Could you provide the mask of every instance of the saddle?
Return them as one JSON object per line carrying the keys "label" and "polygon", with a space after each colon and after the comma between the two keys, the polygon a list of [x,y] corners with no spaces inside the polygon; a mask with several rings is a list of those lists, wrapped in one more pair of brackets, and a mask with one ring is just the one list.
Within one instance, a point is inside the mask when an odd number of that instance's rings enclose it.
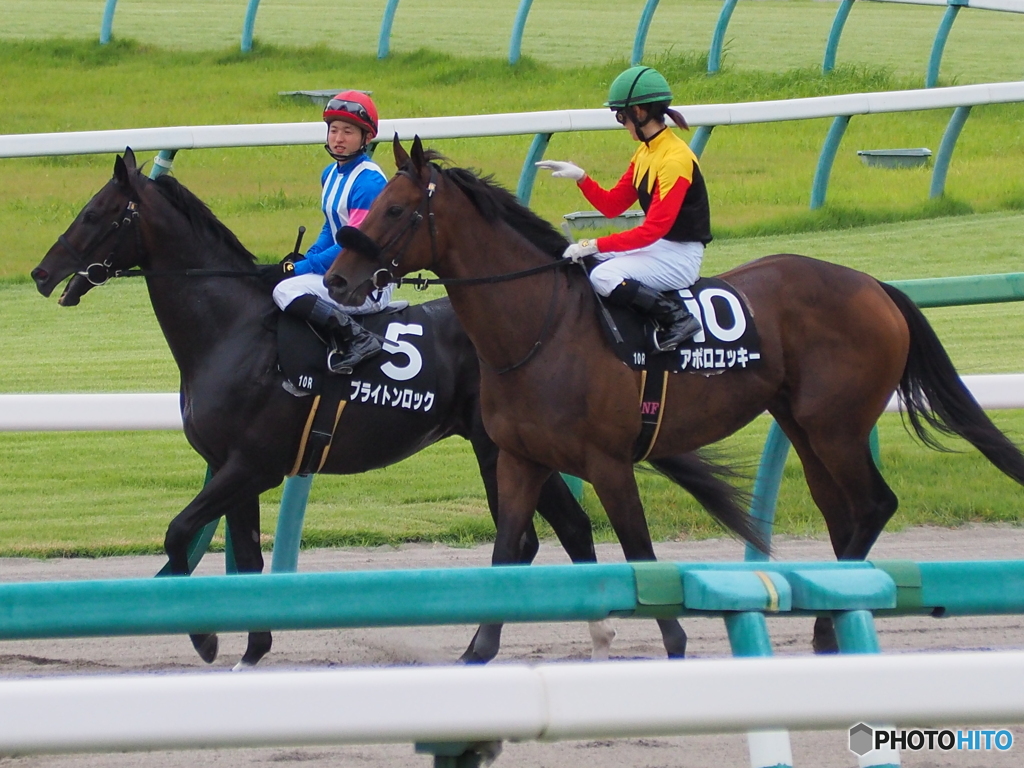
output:
{"label": "saddle", "polygon": [[326,462],[332,440],[346,406],[352,404],[427,412],[435,406],[437,376],[434,355],[427,351],[433,349],[433,327],[430,310],[422,305],[412,306],[403,301],[393,303],[382,312],[355,317],[362,326],[383,339],[383,352],[356,366],[351,374],[337,375],[327,370],[328,342],[309,324],[285,313],[277,313],[278,367],[284,377],[283,388],[295,397],[310,397],[310,406],[295,462],[288,476],[312,474],[320,471]]}
{"label": "saddle", "polygon": [[634,450],[634,461],[641,461],[646,458],[655,443],[662,419],[665,393],[669,373],[695,373],[708,377],[732,370],[740,371],[761,366],[761,343],[747,300],[738,290],[720,278],[702,278],[689,288],[677,292],[687,308],[701,324],[702,330],[672,352],[656,353],[650,348],[654,328],[653,321],[638,314],[631,309],[602,302],[601,322],[610,345],[621,361],[634,370],[642,371],[640,403],[642,428]]}

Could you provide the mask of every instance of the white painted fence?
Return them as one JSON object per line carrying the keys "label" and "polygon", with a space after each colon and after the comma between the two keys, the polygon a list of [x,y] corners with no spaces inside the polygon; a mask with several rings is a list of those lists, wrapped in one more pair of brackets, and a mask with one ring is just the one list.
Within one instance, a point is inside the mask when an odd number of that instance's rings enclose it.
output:
{"label": "white painted fence", "polygon": [[[0,136],[0,158],[108,153],[122,152],[129,145],[136,151],[287,145],[318,145],[324,142],[323,122],[310,122],[253,125],[170,127],[60,133],[16,134]],[[887,113],[1024,101],[1024,81],[845,95],[743,103],[678,106],[692,126],[722,126],[828,117]],[[417,135],[424,139],[462,138],[622,129],[608,109],[586,109],[479,115],[381,120],[377,141],[391,141],[396,133],[404,140]]]}
{"label": "white painted fence", "polygon": [[[178,393],[152,394],[0,394],[0,431],[101,431],[182,429]],[[967,375],[961,378],[979,402],[986,410],[1024,408],[1024,374],[994,374],[990,375]],[[891,413],[899,409],[895,396],[885,409]]]}
{"label": "white painted fence", "polygon": [[860,722],[897,722],[900,727],[1016,723],[1024,722],[1024,652],[961,652],[955,653],[664,661],[345,670],[302,672],[199,673],[11,680],[0,682],[0,755],[60,752],[433,741],[563,740],[697,733],[742,732],[749,728],[845,729]]}

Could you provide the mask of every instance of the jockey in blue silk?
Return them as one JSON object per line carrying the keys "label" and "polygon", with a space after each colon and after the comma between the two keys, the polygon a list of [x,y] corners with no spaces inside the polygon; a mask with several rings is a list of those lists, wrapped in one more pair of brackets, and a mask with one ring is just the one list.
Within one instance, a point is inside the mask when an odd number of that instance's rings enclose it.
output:
{"label": "jockey in blue silk", "polygon": [[381,351],[380,341],[352,319],[351,315],[362,315],[381,311],[389,305],[393,286],[374,292],[359,308],[343,307],[331,299],[322,278],[341,250],[335,241],[336,232],[343,226],[358,227],[367,214],[371,205],[387,183],[385,174],[367,155],[366,148],[378,131],[378,112],[373,102],[364,92],[345,91],[330,99],[322,116],[328,126],[326,149],[334,161],[321,173],[322,205],[325,221],[319,236],[303,257],[291,253],[279,264],[263,268],[265,281],[273,286],[273,299],[282,310],[326,331],[333,343],[328,358],[328,368],[335,373],[348,374],[357,364]]}

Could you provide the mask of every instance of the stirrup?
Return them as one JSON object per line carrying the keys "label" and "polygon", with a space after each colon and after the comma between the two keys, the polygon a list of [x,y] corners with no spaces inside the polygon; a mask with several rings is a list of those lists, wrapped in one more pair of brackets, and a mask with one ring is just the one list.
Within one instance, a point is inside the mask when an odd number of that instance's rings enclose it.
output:
{"label": "stirrup", "polygon": [[352,373],[355,366],[379,353],[383,347],[375,335],[367,333],[365,337],[355,337],[348,344],[346,349],[341,349],[336,345],[332,345],[327,356],[327,367],[333,373],[341,375],[347,375]]}
{"label": "stirrup", "polygon": [[[699,332],[702,327],[699,321],[691,315],[690,315],[679,324],[679,327],[673,326],[666,328],[656,327],[652,334],[652,344],[655,354],[675,351],[683,343],[689,340]],[[662,345],[659,341],[658,336],[660,331],[667,334],[671,330],[675,330],[678,337],[676,341]]]}

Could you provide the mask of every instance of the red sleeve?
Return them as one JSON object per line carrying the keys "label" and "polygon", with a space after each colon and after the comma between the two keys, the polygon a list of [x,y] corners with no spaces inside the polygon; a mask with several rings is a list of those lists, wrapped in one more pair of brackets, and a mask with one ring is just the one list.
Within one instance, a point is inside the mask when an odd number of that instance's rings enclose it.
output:
{"label": "red sleeve", "polygon": [[660,196],[660,187],[656,187],[653,193],[650,205],[643,224],[630,230],[598,238],[596,243],[600,253],[619,252],[645,247],[664,237],[675,223],[691,181],[680,177],[663,200]]}
{"label": "red sleeve", "polygon": [[606,191],[588,175],[577,184],[586,198],[603,216],[611,218],[619,215],[638,200],[637,192],[633,185],[633,162],[612,189]]}

